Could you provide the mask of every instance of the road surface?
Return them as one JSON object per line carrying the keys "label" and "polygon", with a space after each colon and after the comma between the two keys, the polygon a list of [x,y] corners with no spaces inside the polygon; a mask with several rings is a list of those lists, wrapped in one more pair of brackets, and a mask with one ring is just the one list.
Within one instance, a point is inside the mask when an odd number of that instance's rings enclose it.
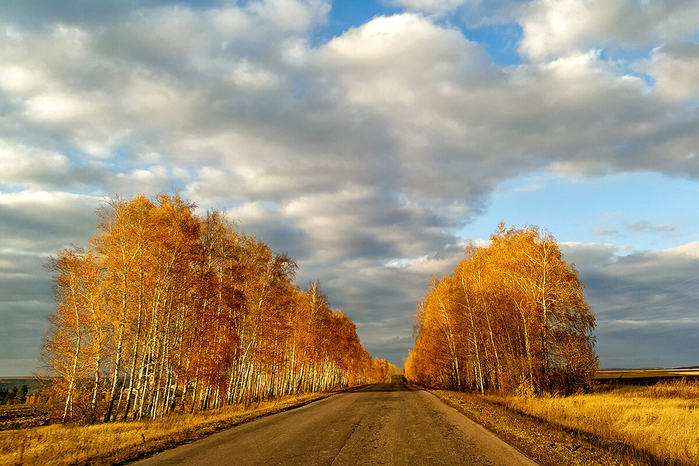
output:
{"label": "road surface", "polygon": [[164,452],[135,464],[143,466],[150,465],[334,465],[382,464],[389,465],[533,465],[536,464],[483,428],[425,391],[414,389],[396,379],[392,384],[375,385],[360,390],[335,395],[302,407],[242,424],[199,441]]}

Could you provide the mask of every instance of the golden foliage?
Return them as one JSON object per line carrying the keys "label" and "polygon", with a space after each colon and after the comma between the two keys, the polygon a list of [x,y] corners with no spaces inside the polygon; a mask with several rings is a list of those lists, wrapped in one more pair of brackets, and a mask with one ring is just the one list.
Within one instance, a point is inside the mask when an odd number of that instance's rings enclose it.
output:
{"label": "golden foliage", "polygon": [[432,387],[487,390],[492,389],[528,394],[562,391],[566,393],[589,389],[597,366],[591,334],[595,324],[594,316],[585,302],[582,284],[574,267],[563,261],[558,246],[551,235],[532,226],[522,230],[507,229],[501,224],[487,247],[469,246],[453,275],[438,280],[433,276],[426,298],[418,305],[414,328],[417,341],[406,362],[405,371],[409,380]]}
{"label": "golden foliage", "polygon": [[50,259],[49,269],[53,272],[57,306],[44,344],[43,358],[54,383],[51,389],[55,415],[64,421],[79,420],[90,422],[101,420],[156,418],[171,412],[192,412],[232,404],[383,380],[385,374],[361,345],[354,325],[343,313],[331,311],[317,281],[302,291],[293,284],[296,263],[285,254],[278,254],[253,237],[242,236],[221,212],[211,212],[200,218],[194,215],[194,206],[178,197],[163,194],[151,199],[141,195],[129,200],[111,198],[99,211],[100,223],[87,251],[80,248],[63,249]]}

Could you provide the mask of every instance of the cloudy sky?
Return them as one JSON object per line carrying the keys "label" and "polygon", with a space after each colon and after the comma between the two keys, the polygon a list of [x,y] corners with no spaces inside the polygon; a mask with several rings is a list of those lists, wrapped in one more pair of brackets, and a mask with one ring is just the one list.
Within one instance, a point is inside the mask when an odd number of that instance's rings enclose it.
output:
{"label": "cloudy sky", "polygon": [[424,295],[430,275],[452,273],[466,242],[487,239],[500,220],[520,228],[530,223],[548,229],[562,246],[566,260],[576,263],[597,320],[597,351],[603,368],[699,365],[699,3],[694,0],[232,0],[178,1],[156,0],[7,0],[0,3],[0,377],[32,373],[53,304],[50,277],[42,267],[48,256],[67,244],[84,244],[95,228],[94,211],[104,197],[178,191],[202,209],[219,208],[238,220],[241,230],[298,259],[300,286],[319,277],[333,307],[344,310],[357,324],[361,340],[373,355],[401,365],[412,343],[411,326],[417,300]]}

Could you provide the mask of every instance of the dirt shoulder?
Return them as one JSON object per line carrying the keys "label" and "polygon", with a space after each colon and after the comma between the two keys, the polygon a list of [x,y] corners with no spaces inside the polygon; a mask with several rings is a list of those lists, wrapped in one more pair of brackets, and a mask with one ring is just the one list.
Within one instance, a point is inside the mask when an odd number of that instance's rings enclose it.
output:
{"label": "dirt shoulder", "polygon": [[585,433],[573,431],[512,410],[502,404],[489,400],[482,396],[475,394],[442,390],[428,390],[433,394],[468,417],[482,425],[527,456],[543,466],[582,465],[608,466],[617,465],[651,466],[660,464],[669,465],[674,463],[658,462],[658,458],[650,458],[646,452],[638,451],[622,443]]}

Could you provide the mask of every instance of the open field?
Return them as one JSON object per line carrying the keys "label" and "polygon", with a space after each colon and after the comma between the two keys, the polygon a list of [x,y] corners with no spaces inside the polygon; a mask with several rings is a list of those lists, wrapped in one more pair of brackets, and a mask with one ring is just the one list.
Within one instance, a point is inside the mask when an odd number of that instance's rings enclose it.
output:
{"label": "open field", "polygon": [[50,416],[47,409],[43,405],[27,404],[20,404],[16,405],[4,405],[0,406],[0,431],[40,426],[50,423]]}
{"label": "open field", "polygon": [[595,377],[595,382],[600,384],[637,385],[650,385],[664,381],[695,380],[699,380],[699,368],[672,368],[670,369],[651,369],[621,370],[604,370],[598,371]]}
{"label": "open field", "polygon": [[647,387],[636,386],[600,387],[595,393],[574,395],[569,397],[525,397],[465,394],[435,390],[436,394],[499,434],[543,465],[575,464],[580,465],[649,465],[686,466],[699,464],[699,381],[681,382],[663,382]]}
{"label": "open field", "polygon": [[329,396],[331,391],[283,398],[279,400],[259,403],[247,409],[242,406],[230,406],[193,415],[173,415],[153,420],[118,422],[88,426],[52,425],[14,430],[0,431],[0,465],[31,464],[71,465],[108,465],[122,463],[202,438],[237,424],[256,418],[279,412]]}

